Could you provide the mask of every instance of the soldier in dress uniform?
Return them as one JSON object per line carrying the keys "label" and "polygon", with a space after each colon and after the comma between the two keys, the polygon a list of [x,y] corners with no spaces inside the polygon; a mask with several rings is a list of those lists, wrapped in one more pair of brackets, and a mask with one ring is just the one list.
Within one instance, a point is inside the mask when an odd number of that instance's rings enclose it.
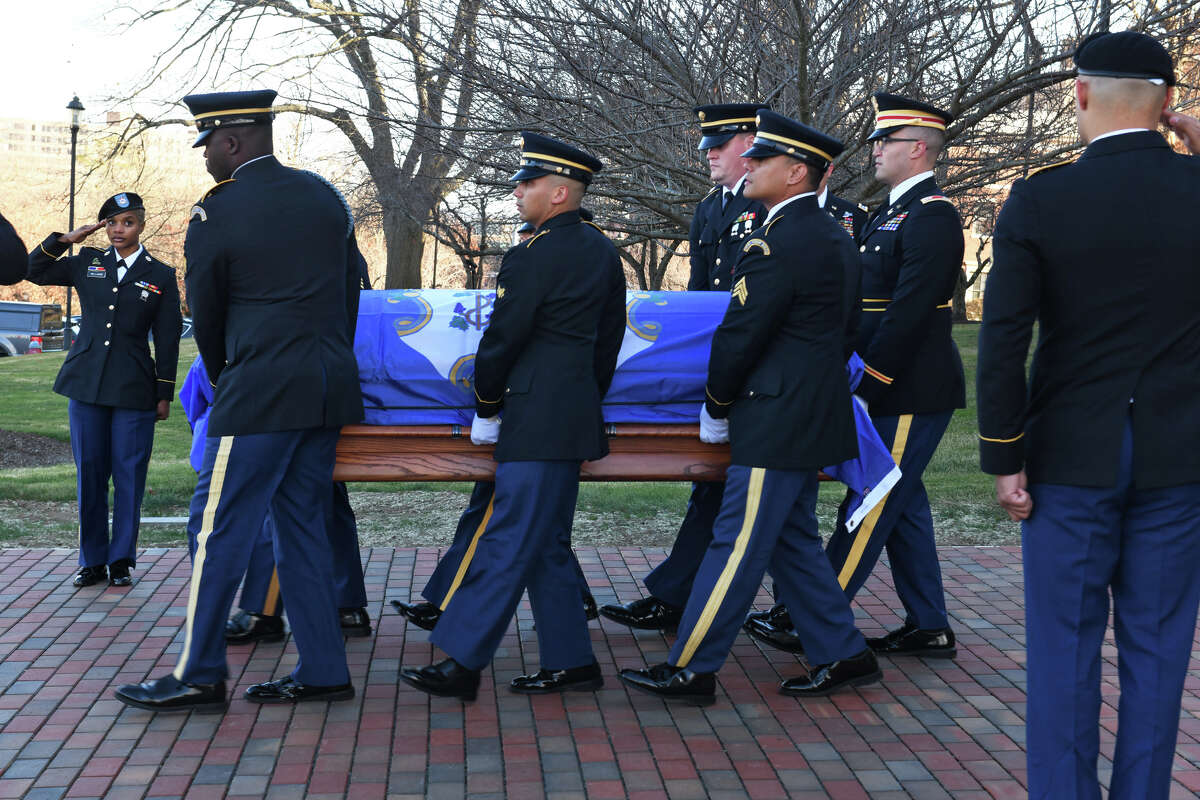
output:
{"label": "soldier in dress uniform", "polygon": [[[1200,203],[1200,159],[1175,153],[1156,129],[1161,120],[1180,132],[1193,151],[1200,150],[1191,120],[1168,110],[1175,78],[1172,59],[1160,43],[1140,32],[1094,34],[1078,46],[1074,94],[1079,132],[1087,146],[1080,158],[1046,168],[1015,182],[997,220],[979,344],[978,409],[982,469],[996,476],[997,499],[1012,518],[1022,520],[1028,679],[1026,726],[1029,797],[1033,800],[1099,800],[1098,762],[1102,648],[1112,600],[1120,689],[1115,750],[1107,796],[1113,800],[1163,800],[1172,795],[1171,771],[1200,598],[1200,410],[1200,310],[1200,234],[1194,222]],[[1039,337],[1028,382],[1025,364],[1035,322]]]}
{"label": "soldier in dress uniform", "polygon": [[273,90],[192,95],[183,99],[195,117],[208,170],[218,182],[192,210],[185,247],[188,266],[186,280],[199,351],[215,388],[203,465],[192,504],[188,532],[196,541],[183,648],[175,672],[159,679],[120,687],[115,696],[126,704],[155,711],[222,710],[226,703],[225,624],[254,542],[269,511],[276,530],[275,548],[281,590],[288,600],[292,633],[301,659],[288,677],[248,687],[246,699],[264,704],[353,698],[333,590],[332,554],[323,521],[329,500],[336,445],[341,426],[363,418],[352,339],[357,314],[360,260],[351,212],[335,188],[317,175],[283,166],[272,153]]}
{"label": "soldier in dress uniform", "polygon": [[[756,112],[769,107],[758,102],[698,106],[693,110],[702,136],[697,148],[705,154],[714,188],[698,203],[689,233],[690,273],[688,291],[730,291],[735,261],[747,236],[766,218],[762,203],[743,194],[747,168],[741,154],[749,148],[754,138]],[[599,609],[602,616],[640,630],[674,629],[678,623],[696,575],[713,535],[711,530],[720,507],[724,483],[716,481],[694,483],[687,509],[669,556],[643,580],[650,595],[624,604],[608,604]]]}
{"label": "soldier in dress uniform", "polygon": [[903,473],[900,481],[854,532],[847,532],[844,521],[848,504],[843,502],[827,552],[847,597],[852,598],[866,579],[886,545],[896,589],[906,613],[903,627],[868,642],[877,653],[951,658],[956,654],[955,637],[949,626],[928,498],[921,477],[956,409],[966,406],[962,364],[952,336],[952,296],[961,268],[964,245],[961,221],[952,203],[939,191],[933,170],[953,115],[917,100],[891,94],[875,94],[876,126],[871,136],[876,177],[890,187],[888,198],[869,220],[859,240],[862,289],[862,313],[856,350],[864,361],[865,373],[855,393],[865,402],[877,430]]}
{"label": "soldier in dress uniform", "polygon": [[28,265],[26,250],[23,242],[11,224],[0,214],[0,285],[12,285],[25,279]]}
{"label": "soldier in dress uniform", "polygon": [[728,309],[713,337],[700,438],[708,442],[731,441],[731,458],[720,512],[667,661],[644,669],[625,669],[619,677],[630,686],[665,698],[705,704],[715,698],[715,674],[725,660],[769,564],[784,604],[808,611],[810,624],[805,640],[812,672],[785,682],[781,690],[793,695],[825,694],[841,686],[868,683],[880,678],[877,661],[853,623],[853,616],[822,547],[815,512],[820,468],[857,456],[856,434],[843,358],[845,319],[844,283],[856,260],[852,241],[817,203],[816,193],[823,171],[844,148],[838,140],[776,113],[762,109],[757,116],[757,134],[745,156],[751,163],[745,191],[769,209],[763,224],[741,248]]}
{"label": "soldier in dress uniform", "polygon": [[538,226],[533,238],[506,253],[500,271],[492,316],[478,347],[475,362],[476,417],[471,428],[475,444],[497,443],[495,488],[473,558],[430,637],[449,657],[435,665],[401,669],[400,679],[429,694],[474,700],[483,668],[490,662],[527,587],[536,623],[542,669],[511,681],[512,691],[531,694],[600,688],[603,680],[591,646],[569,547],[581,462],[601,458],[608,452],[600,405],[613,377],[625,326],[625,279],[616,249],[597,227],[580,219],[579,206],[587,187],[602,165],[595,157],[557,140],[526,131],[522,136],[521,168],[512,178],[520,216]]}
{"label": "soldier in dress uniform", "polygon": [[[112,586],[131,586],[130,570],[135,566],[140,513],[156,421],[167,419],[174,394],[182,320],[175,270],[153,257],[139,241],[145,225],[145,209],[140,195],[123,191],[104,201],[97,221],[66,234],[52,233],[28,257],[28,280],[39,285],[73,286],[78,293],[82,315],[80,332],[60,370],[54,390],[68,397],[72,450],[77,470],[80,539],[79,570],[72,583],[79,588],[108,579]],[[112,246],[104,250],[84,246],[77,255],[66,257],[67,250],[103,227]],[[108,486],[113,483],[112,538],[109,534]],[[155,357],[151,358],[147,335],[153,334]]]}

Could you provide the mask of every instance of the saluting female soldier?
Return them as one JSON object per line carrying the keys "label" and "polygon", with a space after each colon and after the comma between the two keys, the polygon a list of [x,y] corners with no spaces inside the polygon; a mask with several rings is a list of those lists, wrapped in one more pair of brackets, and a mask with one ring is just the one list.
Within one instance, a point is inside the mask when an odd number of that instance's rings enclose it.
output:
{"label": "saluting female soldier", "polygon": [[[29,256],[28,280],[39,285],[73,286],[79,294],[82,317],[79,333],[58,375],[53,390],[70,398],[69,415],[72,451],[76,465],[80,528],[80,569],[73,582],[76,587],[88,586],[108,578],[111,586],[129,586],[135,561],[140,511],[156,421],[167,419],[174,392],[182,318],[174,269],[152,257],[139,240],[145,225],[144,205],[139,195],[124,191],[106,200],[99,212],[99,222],[83,226],[67,234],[52,233]],[[104,250],[82,246],[78,255],[66,257],[66,251],[103,227],[112,246]],[[114,488],[113,535],[109,538],[107,497],[110,477]],[[151,358],[147,335],[153,333],[155,356]]]}

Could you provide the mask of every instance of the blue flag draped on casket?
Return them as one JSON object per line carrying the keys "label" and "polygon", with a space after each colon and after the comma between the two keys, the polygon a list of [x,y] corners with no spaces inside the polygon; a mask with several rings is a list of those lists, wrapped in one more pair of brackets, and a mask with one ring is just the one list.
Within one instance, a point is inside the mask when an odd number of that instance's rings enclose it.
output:
{"label": "blue flag draped on casket", "polygon": [[[484,329],[490,320],[494,290],[432,290],[362,291],[355,345],[367,425],[470,424],[474,411],[474,356]],[[712,335],[724,315],[730,296],[719,292],[632,292],[627,293],[626,330],[612,385],[602,404],[606,423],[697,423],[703,400]],[[824,469],[827,475],[846,484],[856,495],[846,524],[852,531],[898,480],[900,473],[863,408],[854,402],[860,455],[857,459]],[[862,363],[855,354],[846,367],[853,388],[862,374]]]}

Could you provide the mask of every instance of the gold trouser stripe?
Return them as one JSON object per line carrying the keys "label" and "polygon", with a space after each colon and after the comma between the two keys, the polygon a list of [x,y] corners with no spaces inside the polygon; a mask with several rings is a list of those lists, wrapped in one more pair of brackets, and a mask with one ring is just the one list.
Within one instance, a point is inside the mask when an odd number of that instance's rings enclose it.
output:
{"label": "gold trouser stripe", "polygon": [[[891,493],[890,491],[870,512],[859,528],[849,553],[838,576],[840,587],[845,589],[860,564],[862,556]],[[891,453],[894,462],[899,465],[905,449],[913,415],[908,414],[899,416]]]}
{"label": "gold trouser stripe", "polygon": [[278,612],[279,589],[278,574],[277,568],[274,568],[272,572],[263,606],[262,615],[277,616]]}
{"label": "gold trouser stripe", "polygon": [[472,560],[479,541],[486,529],[493,512],[494,502],[494,493],[489,502],[483,517],[460,564],[452,583],[440,605],[442,612],[446,609],[451,599],[458,589]]}
{"label": "gold trouser stripe", "polygon": [[694,629],[690,634],[676,666],[681,668],[686,667],[702,642],[722,604],[728,590],[744,556],[758,513],[765,474],[765,468],[757,467],[751,469],[742,526],[735,540],[733,549],[712,590]]}
{"label": "gold trouser stripe", "polygon": [[197,548],[194,560],[188,599],[184,646],[174,673],[176,679],[182,681],[190,653],[192,639],[194,618],[206,555],[206,545],[213,528],[216,512],[220,502],[230,452],[235,436],[222,436],[210,478],[210,483],[204,511],[202,517],[202,527],[197,536]]}

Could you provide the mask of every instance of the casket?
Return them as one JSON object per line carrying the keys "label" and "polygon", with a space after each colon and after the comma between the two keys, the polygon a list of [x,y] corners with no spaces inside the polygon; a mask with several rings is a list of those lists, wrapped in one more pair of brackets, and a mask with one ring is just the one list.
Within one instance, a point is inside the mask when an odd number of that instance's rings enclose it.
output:
{"label": "casket", "polygon": [[[365,409],[365,424],[344,427],[338,448],[334,479],[353,481],[461,481],[487,479],[494,475],[493,447],[472,445],[468,434],[474,409],[473,358],[488,319],[495,292],[483,290],[405,290],[362,292],[355,346]],[[730,459],[728,445],[706,445],[698,439],[698,412],[703,401],[709,342],[729,300],[723,293],[628,292],[626,310],[626,330],[613,383],[602,407],[610,442],[610,456],[581,466],[582,479],[607,481],[722,480]]]}

